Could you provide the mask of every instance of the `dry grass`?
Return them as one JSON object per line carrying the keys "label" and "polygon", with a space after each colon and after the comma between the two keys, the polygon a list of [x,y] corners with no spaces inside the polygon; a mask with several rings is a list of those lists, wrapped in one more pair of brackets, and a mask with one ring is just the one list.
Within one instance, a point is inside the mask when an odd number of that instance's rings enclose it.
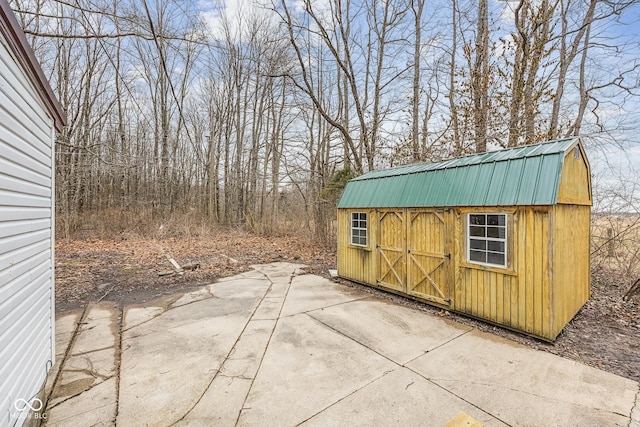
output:
{"label": "dry grass", "polygon": [[622,214],[593,214],[591,232],[591,254],[592,270],[597,271],[609,271],[617,280],[623,280],[628,287],[640,277],[640,215]]}

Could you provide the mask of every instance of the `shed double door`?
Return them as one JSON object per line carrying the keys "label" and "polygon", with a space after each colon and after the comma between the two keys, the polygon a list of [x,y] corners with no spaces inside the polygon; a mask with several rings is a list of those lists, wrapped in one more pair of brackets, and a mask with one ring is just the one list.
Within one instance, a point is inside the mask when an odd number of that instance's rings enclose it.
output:
{"label": "shed double door", "polygon": [[451,261],[448,234],[447,213],[443,210],[390,209],[378,211],[377,256],[377,285],[444,305],[450,305]]}

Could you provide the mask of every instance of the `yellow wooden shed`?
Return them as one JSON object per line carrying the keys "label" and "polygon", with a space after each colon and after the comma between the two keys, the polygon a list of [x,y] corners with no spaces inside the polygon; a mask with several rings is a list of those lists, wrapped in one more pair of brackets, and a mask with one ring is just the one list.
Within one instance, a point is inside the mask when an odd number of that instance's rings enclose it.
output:
{"label": "yellow wooden shed", "polygon": [[421,164],[370,172],[348,182],[338,205],[338,276],[406,296],[549,340],[554,340],[587,300],[590,293],[590,236],[591,192],[590,169],[580,138],[571,138],[474,155],[437,163]]}

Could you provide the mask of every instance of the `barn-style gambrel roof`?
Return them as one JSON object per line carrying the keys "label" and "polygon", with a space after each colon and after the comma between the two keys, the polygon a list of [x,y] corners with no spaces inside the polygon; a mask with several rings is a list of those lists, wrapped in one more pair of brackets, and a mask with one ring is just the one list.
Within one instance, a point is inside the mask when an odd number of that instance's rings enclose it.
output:
{"label": "barn-style gambrel roof", "polygon": [[[337,208],[432,207],[481,206],[549,205],[558,204],[565,158],[571,153],[584,162],[589,187],[589,167],[579,137],[564,139],[468,156],[435,163],[418,164],[370,172],[348,181]],[[588,198],[590,203],[590,187]]]}

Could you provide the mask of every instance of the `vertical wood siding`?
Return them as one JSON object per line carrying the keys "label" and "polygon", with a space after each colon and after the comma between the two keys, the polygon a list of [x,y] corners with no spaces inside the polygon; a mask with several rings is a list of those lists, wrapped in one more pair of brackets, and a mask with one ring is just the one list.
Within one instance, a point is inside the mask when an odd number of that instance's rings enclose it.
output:
{"label": "vertical wood siding", "polygon": [[[551,276],[549,255],[551,242],[549,209],[542,207],[513,207],[511,208],[484,208],[459,210],[456,222],[456,235],[458,239],[456,264],[454,309],[458,311],[545,338],[554,339],[550,335],[553,319],[551,308]],[[510,211],[508,225],[508,269],[501,269],[466,263],[466,213],[471,211],[492,212]]]}
{"label": "vertical wood siding", "polygon": [[[337,244],[338,272],[340,276],[357,282],[369,284],[375,284],[375,272],[378,270],[375,262],[375,245],[372,238],[375,234],[377,230],[375,226],[376,218],[374,210],[368,209],[342,209],[338,211],[337,219],[338,225],[338,240]],[[367,247],[358,247],[350,244],[350,218],[352,212],[366,212],[368,221],[368,243]]]}
{"label": "vertical wood siding", "polygon": [[44,384],[48,370],[53,363],[53,231],[53,181],[52,166],[53,122],[48,116],[39,97],[6,48],[5,40],[0,37],[0,344],[0,425],[21,425],[23,421],[14,405],[16,399],[30,399],[36,396]]}
{"label": "vertical wood siding", "polygon": [[564,326],[577,312],[589,298],[590,288],[590,206],[557,205],[553,207],[555,236],[552,265],[554,278],[553,301],[553,307],[555,326],[553,333],[558,334]]}
{"label": "vertical wood siding", "polygon": [[[553,341],[589,297],[590,281],[589,249],[590,239],[590,206],[591,194],[588,163],[579,144],[579,155],[575,156],[573,151],[568,152],[564,162],[558,200],[574,203],[549,206],[522,206],[438,208],[338,209],[338,274],[345,278],[409,295],[418,299]],[[467,213],[507,213],[507,267],[503,268],[474,264],[467,261]],[[369,241],[366,249],[350,245],[350,212],[368,212]]]}
{"label": "vertical wood siding", "polygon": [[409,209],[407,221],[407,266],[408,270],[407,283],[407,291],[411,295],[440,304],[447,305],[451,302],[450,288],[451,284],[451,239],[452,234],[449,229],[450,219],[449,221],[450,212],[444,209]]}
{"label": "vertical wood siding", "polygon": [[377,266],[376,281],[377,285],[382,286],[389,289],[406,293],[406,279],[407,275],[406,266],[406,231],[407,216],[405,210],[401,209],[384,209],[377,211],[376,232],[376,238],[374,246],[375,254],[377,261]]}
{"label": "vertical wood siding", "polygon": [[[567,153],[564,159],[560,183],[558,191],[558,203],[565,204],[591,205],[591,193],[590,170],[589,165],[581,145],[579,143],[574,149]],[[577,149],[578,156],[573,155]]]}

